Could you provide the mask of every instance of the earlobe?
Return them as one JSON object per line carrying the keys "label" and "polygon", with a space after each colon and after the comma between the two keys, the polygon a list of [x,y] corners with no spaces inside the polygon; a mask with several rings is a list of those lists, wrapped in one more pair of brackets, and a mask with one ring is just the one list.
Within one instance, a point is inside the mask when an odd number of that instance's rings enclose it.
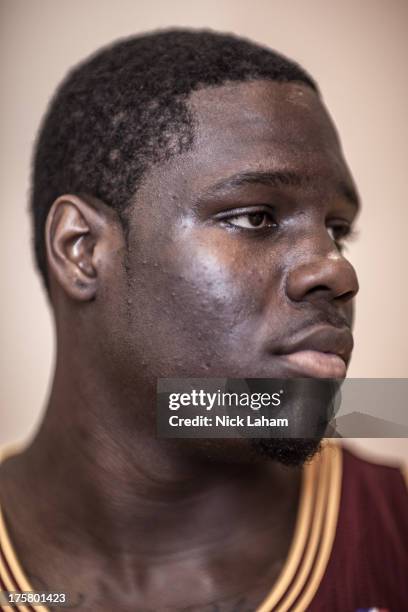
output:
{"label": "earlobe", "polygon": [[94,255],[96,246],[101,237],[102,224],[98,212],[84,200],[76,196],[66,195],[58,198],[53,204],[48,215],[45,229],[46,235],[47,257],[50,276],[54,278],[69,297],[76,300],[89,301],[95,298],[98,284],[98,270]]}

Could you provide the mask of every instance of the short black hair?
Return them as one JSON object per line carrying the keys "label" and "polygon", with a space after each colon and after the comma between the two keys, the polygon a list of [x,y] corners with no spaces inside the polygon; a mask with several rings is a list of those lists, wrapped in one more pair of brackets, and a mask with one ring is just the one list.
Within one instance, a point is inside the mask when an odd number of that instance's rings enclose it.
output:
{"label": "short black hair", "polygon": [[266,79],[283,82],[296,81],[304,83],[319,93],[315,82],[300,66],[272,50],[233,35],[204,30],[172,29],[143,34],[120,40],[97,52],[70,71],[55,93],[42,122],[35,147],[33,162],[31,208],[33,220],[36,263],[48,288],[44,230],[46,219],[51,206],[57,197],[65,193],[97,197],[118,211],[121,219],[133,196],[147,167],[188,149],[193,144],[194,122],[186,103],[189,93],[201,87],[219,86],[229,81],[243,81]]}

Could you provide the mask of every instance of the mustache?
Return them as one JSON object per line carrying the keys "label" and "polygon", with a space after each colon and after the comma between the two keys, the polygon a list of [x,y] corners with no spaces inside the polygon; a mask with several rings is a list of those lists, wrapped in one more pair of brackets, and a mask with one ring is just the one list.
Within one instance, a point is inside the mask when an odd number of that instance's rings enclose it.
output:
{"label": "mustache", "polygon": [[348,317],[336,310],[328,310],[318,310],[305,316],[306,313],[299,313],[299,317],[293,317],[283,329],[276,340],[286,340],[290,337],[294,337],[307,329],[311,329],[319,325],[326,325],[338,329],[347,329],[351,331],[352,317]]}
{"label": "mustache", "polygon": [[307,327],[319,324],[326,324],[336,328],[345,328],[351,329],[351,316],[350,319],[347,316],[343,315],[336,310],[327,310],[326,312],[322,311],[318,311],[311,317],[307,321],[303,322],[302,327]]}

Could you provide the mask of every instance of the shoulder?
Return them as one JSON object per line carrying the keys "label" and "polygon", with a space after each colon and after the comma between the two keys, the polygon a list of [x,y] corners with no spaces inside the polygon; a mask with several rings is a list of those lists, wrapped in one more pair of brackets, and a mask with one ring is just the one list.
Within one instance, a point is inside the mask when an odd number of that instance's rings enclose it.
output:
{"label": "shoulder", "polygon": [[365,459],[346,447],[342,447],[342,473],[339,509],[333,547],[324,577],[310,611],[326,609],[338,611],[364,609],[377,607],[392,610],[401,610],[408,599],[408,585],[406,578],[408,567],[408,494],[402,470],[399,465],[387,465]]}
{"label": "shoulder", "polygon": [[[402,578],[408,570],[408,494],[406,484],[401,466],[381,464],[361,457],[351,450],[343,448],[343,471],[341,499],[335,548],[339,560],[347,561],[362,578],[367,571],[366,581],[370,581],[375,577],[378,583],[386,584],[397,593],[406,592],[407,584]],[[394,571],[384,566],[385,560],[393,565]]]}
{"label": "shoulder", "polygon": [[344,446],[342,451],[343,459],[342,500],[342,511],[355,511],[359,514],[372,515],[378,520],[380,514],[385,521],[401,521],[401,525],[407,525],[408,507],[408,495],[405,477],[406,472],[403,466],[396,464],[392,465],[375,462],[362,457]]}

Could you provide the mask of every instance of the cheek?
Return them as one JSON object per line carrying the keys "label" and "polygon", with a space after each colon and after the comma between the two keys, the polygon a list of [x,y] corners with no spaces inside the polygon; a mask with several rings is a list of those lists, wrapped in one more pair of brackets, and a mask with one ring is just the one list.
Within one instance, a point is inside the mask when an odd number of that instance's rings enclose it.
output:
{"label": "cheek", "polygon": [[239,244],[238,239],[217,231],[191,231],[172,241],[167,241],[160,250],[153,252],[136,268],[138,278],[133,287],[132,336],[143,351],[143,362],[158,375],[176,376],[197,374],[218,375],[228,367],[236,371],[239,363],[244,368],[244,361],[254,360],[259,350],[258,341],[265,319],[271,307],[271,287],[275,281],[273,271],[265,265],[265,256],[252,247]]}
{"label": "cheek", "polygon": [[263,271],[257,266],[255,261],[248,258],[238,244],[228,236],[221,238],[216,233],[212,234],[209,231],[205,241],[193,240],[194,250],[189,249],[187,244],[178,252],[177,265],[181,272],[182,284],[190,302],[194,303],[195,311],[210,314],[218,318],[227,317],[232,325],[238,324],[243,320],[256,313],[262,302],[262,294],[266,289]]}
{"label": "cheek", "polygon": [[175,319],[183,323],[185,330],[194,330],[201,339],[206,338],[215,345],[239,348],[242,352],[243,342],[248,348],[253,341],[254,335],[261,327],[266,311],[270,312],[274,293],[273,286],[278,284],[279,270],[272,270],[265,264],[266,258],[251,245],[243,245],[236,237],[232,237],[217,230],[189,236],[189,240],[178,240],[177,249],[171,258],[175,279],[172,284],[173,303]]}
{"label": "cheek", "polygon": [[196,302],[195,307],[200,310],[237,317],[248,308],[249,295],[253,293],[245,281],[246,270],[240,264],[238,260],[233,258],[225,249],[215,248],[211,245],[199,245],[195,250],[193,256],[183,257],[179,262],[184,287],[189,296],[189,300]]}

